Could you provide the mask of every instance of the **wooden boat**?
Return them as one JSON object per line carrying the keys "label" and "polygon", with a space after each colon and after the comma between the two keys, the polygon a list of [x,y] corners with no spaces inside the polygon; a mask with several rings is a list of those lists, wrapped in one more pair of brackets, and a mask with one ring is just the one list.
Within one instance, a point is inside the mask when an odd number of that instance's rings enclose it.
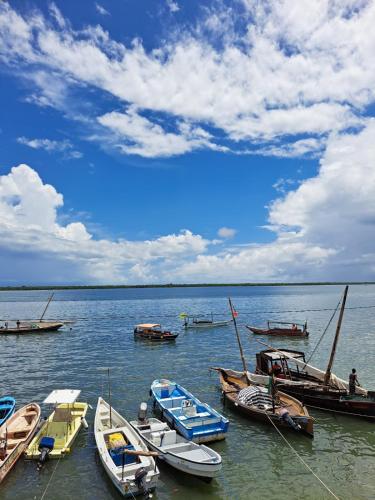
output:
{"label": "wooden boat", "polygon": [[307,330],[307,323],[302,324],[294,323],[282,322],[268,321],[266,329],[259,328],[252,326],[246,325],[246,328],[255,334],[260,335],[280,336],[295,337],[306,337],[310,334]]}
{"label": "wooden boat", "polygon": [[5,321],[4,325],[0,326],[0,334],[7,335],[15,334],[18,335],[33,333],[41,333],[55,331],[59,330],[65,324],[60,322],[51,322],[43,321],[33,322],[21,321],[16,323],[14,327],[9,327],[9,323]]}
{"label": "wooden boat", "polygon": [[124,497],[132,497],[136,495],[148,495],[155,489],[159,475],[159,471],[152,456],[143,440],[131,426],[129,422],[100,397],[99,397],[96,411],[94,429],[96,444],[100,459],[106,472],[116,488]]}
{"label": "wooden boat", "polygon": [[178,333],[173,333],[167,330],[162,330],[160,324],[138,324],[134,329],[134,337],[136,338],[149,340],[154,341],[173,341],[178,337]]}
{"label": "wooden boat", "polygon": [[284,349],[280,350],[272,348],[258,353],[256,357],[257,361],[256,369],[257,373],[268,375],[276,362],[279,366],[276,382],[282,391],[300,399],[304,404],[316,408],[368,419],[375,421],[375,391],[370,391],[358,386],[356,386],[354,395],[349,393],[349,384],[336,376],[331,371],[335,355],[345,306],[348,289],[346,286],[329,361],[325,372],[307,363],[303,352]]}
{"label": "wooden boat", "polygon": [[190,329],[193,328],[195,329],[200,328],[213,328],[217,327],[226,326],[232,323],[233,319],[226,320],[214,321],[212,314],[211,319],[207,318],[199,317],[191,317],[185,313],[181,313],[179,317],[184,319],[184,328]]}
{"label": "wooden boat", "polygon": [[20,409],[11,416],[4,425],[0,427],[0,483],[2,482],[24,452],[36,430],[40,420],[41,411],[39,405],[35,403],[30,403]]}
{"label": "wooden boat", "polygon": [[302,403],[293,397],[282,392],[278,391],[272,396],[265,387],[255,385],[249,382],[244,372],[240,372],[228,369],[220,368],[213,368],[220,373],[220,382],[223,395],[232,408],[250,418],[269,424],[272,422],[278,427],[289,429],[313,437],[313,419],[309,414],[307,410]]}
{"label": "wooden boat", "polygon": [[15,406],[16,402],[14,398],[10,396],[5,396],[1,398],[0,399],[0,426],[1,426],[13,415],[15,408]]}
{"label": "wooden boat", "polygon": [[229,421],[208,405],[203,403],[181,386],[174,382],[164,379],[153,381],[151,388],[151,394],[155,405],[161,413],[162,417],[178,432],[188,440],[200,443],[221,440],[225,438],[228,429]]}
{"label": "wooden boat", "polygon": [[85,418],[88,408],[88,404],[83,402],[76,402],[81,390],[53,390],[43,403],[56,406],[54,410],[43,424],[39,431],[31,441],[25,453],[26,459],[38,459],[40,467],[44,463],[47,458],[59,458],[63,457],[70,452],[75,439],[83,425],[87,428],[87,423]]}
{"label": "wooden boat", "polygon": [[202,478],[207,481],[212,480],[222,468],[222,463],[221,456],[216,452],[207,446],[197,444],[177,434],[175,430],[170,428],[168,424],[155,418],[147,418],[147,404],[142,402],[139,413],[138,419],[130,422],[132,426],[145,442],[149,449],[158,453],[158,458],[173,467],[185,473]]}
{"label": "wooden boat", "polygon": [[[53,298],[54,293],[52,293],[47,302],[47,303],[39,320],[26,320],[22,321],[18,320],[14,321],[4,321],[2,325],[0,325],[0,334],[8,335],[15,334],[41,333],[47,332],[56,331],[61,328],[65,324],[63,322],[59,322],[45,321],[43,319],[48,308]],[[9,322],[12,326],[9,326]]]}

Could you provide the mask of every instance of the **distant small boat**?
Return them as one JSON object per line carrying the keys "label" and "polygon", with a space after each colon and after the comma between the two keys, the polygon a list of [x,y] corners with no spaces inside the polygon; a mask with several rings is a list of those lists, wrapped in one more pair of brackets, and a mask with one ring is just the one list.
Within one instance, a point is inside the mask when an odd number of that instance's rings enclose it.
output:
{"label": "distant small boat", "polygon": [[216,452],[207,446],[197,444],[177,434],[175,430],[170,428],[168,424],[155,418],[147,418],[147,404],[142,402],[139,413],[138,419],[130,422],[131,425],[147,444],[148,448],[158,453],[158,458],[164,461],[171,466],[185,473],[196,476],[208,481],[212,480],[222,468],[222,463],[221,456]]}
{"label": "distant small boat", "polygon": [[253,326],[245,325],[252,333],[260,335],[280,336],[295,337],[306,337],[310,334],[307,330],[307,323],[302,324],[285,322],[271,321],[267,321],[267,329],[258,328]]}
{"label": "distant small boat", "polygon": [[261,421],[268,424],[272,422],[278,427],[282,427],[306,434],[313,438],[313,424],[314,420],[309,414],[305,406],[300,401],[278,390],[273,398],[265,387],[258,386],[249,382],[243,372],[236,371],[222,368],[214,368],[219,372],[220,378],[220,382],[224,398],[235,410],[253,419]]}
{"label": "distant small boat", "polygon": [[40,420],[41,409],[36,403],[30,403],[20,409],[11,416],[4,425],[0,427],[0,483],[2,482],[24,452],[28,444],[36,430]]}
{"label": "distant small boat", "polygon": [[173,341],[178,337],[178,333],[173,333],[168,330],[162,330],[160,324],[153,324],[141,324],[137,325],[134,329],[134,337],[137,338],[149,340],[154,341]]}
{"label": "distant small boat", "polygon": [[191,321],[188,317],[187,319],[184,323],[184,327],[190,329],[195,328],[193,329],[202,328],[213,328],[218,327],[230,325],[233,320],[231,319],[229,320],[215,321],[207,319],[192,318]]}
{"label": "distant small boat", "polygon": [[0,398],[0,426],[2,426],[7,419],[12,416],[13,412],[14,414],[15,406],[16,402],[14,398],[10,396],[7,396]]}
{"label": "distant small boat", "polygon": [[42,321],[32,322],[20,321],[13,327],[9,327],[7,322],[4,323],[4,325],[0,326],[0,334],[7,335],[15,334],[20,335],[32,333],[40,333],[47,332],[56,331],[62,327],[65,323],[57,322],[52,322]]}
{"label": "distant small boat", "polygon": [[208,405],[203,403],[181,386],[174,382],[164,379],[153,381],[151,388],[151,394],[155,402],[156,407],[160,410],[164,419],[186,439],[199,443],[221,440],[225,438],[228,429],[229,421]]}
{"label": "distant small boat", "polygon": [[39,431],[29,445],[25,453],[26,459],[38,459],[40,468],[47,458],[60,458],[71,452],[71,447],[80,430],[83,425],[88,426],[85,418],[88,408],[88,404],[83,402],[76,402],[81,390],[74,390],[65,389],[52,391],[44,401],[45,404],[55,405],[55,409],[44,423]]}
{"label": "distant small boat", "polygon": [[137,495],[145,495],[150,496],[150,492],[155,489],[159,475],[159,471],[152,456],[143,440],[131,426],[129,422],[99,396],[96,411],[94,429],[96,443],[100,459],[104,468],[117,490],[125,497],[133,497]]}

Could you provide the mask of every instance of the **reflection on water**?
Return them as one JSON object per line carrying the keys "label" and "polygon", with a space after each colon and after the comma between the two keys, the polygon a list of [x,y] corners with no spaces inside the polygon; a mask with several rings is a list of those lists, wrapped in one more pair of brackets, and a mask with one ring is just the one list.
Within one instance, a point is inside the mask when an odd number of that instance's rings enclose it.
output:
{"label": "reflection on water", "polygon": [[[184,310],[192,314],[215,313],[215,318],[228,315],[227,296],[231,295],[238,311],[244,348],[250,367],[254,367],[254,354],[263,347],[243,328],[244,324],[262,325],[269,319],[292,321],[308,320],[310,339],[266,339],[273,346],[296,348],[311,353],[329,318],[332,311],[310,311],[336,306],[343,287],[256,287],[57,291],[46,316],[53,318],[77,319],[76,323],[56,333],[18,337],[0,336],[1,393],[15,395],[19,406],[33,400],[41,402],[52,388],[82,388],[82,396],[95,408],[98,395],[107,396],[106,375],[102,368],[111,366],[112,404],[129,419],[136,415],[140,402],[147,399],[152,379],[163,377],[177,380],[200,398],[224,413],[230,420],[230,429],[226,440],[212,446],[223,456],[223,468],[218,478],[209,485],[180,474],[166,466],[161,466],[161,478],[155,498],[201,499],[328,499],[329,495],[289,450],[272,427],[250,421],[222,406],[217,374],[209,372],[208,367],[215,365],[240,369],[241,365],[232,326],[203,330],[183,330],[178,314]],[[375,499],[375,480],[373,476],[375,453],[374,423],[317,411],[311,411],[316,420],[314,441],[290,433],[286,436],[299,454],[341,499]],[[375,305],[375,286],[351,286],[334,368],[336,374],[346,379],[352,367],[357,367],[360,383],[374,388],[375,367],[372,358],[375,348],[374,321],[375,309],[349,309],[353,307]],[[92,425],[95,414],[93,410],[88,413],[89,430],[80,433],[71,455],[61,460],[44,499],[104,499],[119,498],[103,470],[96,455]],[[41,498],[56,463],[50,461],[39,475],[35,463],[21,461],[0,488],[0,499],[17,499]],[[40,316],[49,292],[17,292],[0,292],[0,319],[12,319]],[[180,332],[176,343],[157,344],[134,341],[133,326],[141,321],[155,321]],[[327,364],[334,330],[332,326],[311,362],[324,370]],[[299,313],[274,313],[272,311],[305,310]]]}

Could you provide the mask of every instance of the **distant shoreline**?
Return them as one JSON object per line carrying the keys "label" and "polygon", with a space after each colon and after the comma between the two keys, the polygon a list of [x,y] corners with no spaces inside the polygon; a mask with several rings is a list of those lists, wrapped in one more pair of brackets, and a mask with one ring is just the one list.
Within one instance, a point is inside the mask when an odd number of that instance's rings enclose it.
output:
{"label": "distant shoreline", "polygon": [[323,286],[346,285],[375,285],[375,282],[371,281],[338,281],[336,282],[306,282],[264,283],[209,283],[187,284],[160,284],[138,285],[54,285],[46,285],[4,286],[0,286],[0,291],[11,291],[46,290],[60,290],[115,289],[136,289],[159,288],[191,288],[214,287],[263,287],[300,286]]}

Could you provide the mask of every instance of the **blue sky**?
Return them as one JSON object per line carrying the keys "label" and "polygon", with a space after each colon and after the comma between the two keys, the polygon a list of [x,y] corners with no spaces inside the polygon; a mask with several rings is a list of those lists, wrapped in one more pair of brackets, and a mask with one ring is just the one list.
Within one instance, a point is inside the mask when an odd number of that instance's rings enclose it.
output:
{"label": "blue sky", "polygon": [[369,236],[375,216],[374,197],[374,58],[375,36],[367,30],[375,18],[373,2],[361,0],[303,2],[235,0],[189,0],[65,2],[14,1],[0,5],[0,144],[0,255],[9,266],[0,279],[5,284],[32,283],[117,283],[316,280],[347,279],[374,279],[373,248]]}

